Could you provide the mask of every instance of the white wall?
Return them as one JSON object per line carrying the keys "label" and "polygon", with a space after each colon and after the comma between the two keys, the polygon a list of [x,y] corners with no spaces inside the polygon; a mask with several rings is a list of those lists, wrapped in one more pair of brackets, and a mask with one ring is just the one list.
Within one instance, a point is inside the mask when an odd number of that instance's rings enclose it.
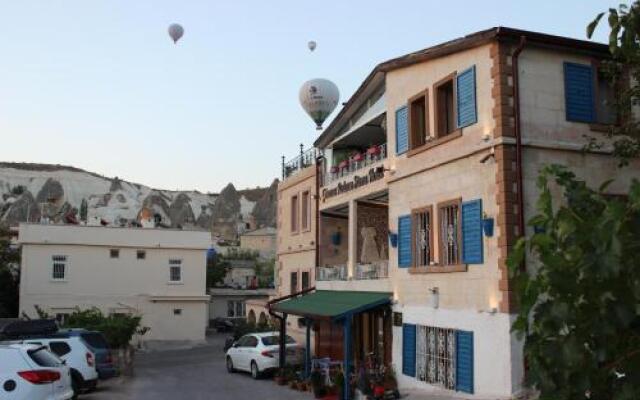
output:
{"label": "white wall", "polygon": [[[408,323],[443,328],[447,328],[470,331],[474,332],[474,389],[475,395],[459,394],[474,398],[507,399],[519,391],[520,387],[513,384],[522,381],[521,369],[512,369],[512,365],[523,365],[521,343],[509,332],[513,316],[502,313],[491,314],[485,311],[436,309],[423,305],[407,305],[397,304],[393,307],[394,311],[403,313],[403,323]],[[393,327],[393,361],[401,390],[418,390],[436,393],[441,392],[451,392],[402,374],[402,327]],[[512,376],[513,372],[519,375]]]}
{"label": "white wall", "polygon": [[[207,316],[206,275],[206,250],[209,234],[205,232],[170,231],[166,234],[158,230],[39,225],[21,225],[20,239],[22,250],[20,300],[20,311],[35,317],[35,304],[52,313],[71,312],[75,307],[86,308],[94,306],[100,308],[104,313],[123,312],[140,313],[143,317],[143,325],[152,328],[143,340],[204,340]],[[63,282],[51,280],[53,255],[67,255],[66,278]],[[182,259],[182,281],[178,283],[169,281],[169,259]],[[110,249],[119,249],[119,258],[110,258]],[[137,259],[137,250],[143,250],[147,253],[145,259]],[[160,239],[161,247],[150,245]],[[173,312],[178,309],[182,311],[179,316]]]}

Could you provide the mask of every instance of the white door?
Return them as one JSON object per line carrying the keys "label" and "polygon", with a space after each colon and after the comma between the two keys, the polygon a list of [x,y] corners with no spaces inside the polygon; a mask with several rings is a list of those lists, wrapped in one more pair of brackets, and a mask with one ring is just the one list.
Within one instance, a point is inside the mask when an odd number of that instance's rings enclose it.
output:
{"label": "white door", "polygon": [[239,339],[234,349],[234,353],[233,360],[235,368],[242,370],[248,370],[247,357],[247,352],[248,350],[247,345],[251,337],[252,336],[244,336]]}

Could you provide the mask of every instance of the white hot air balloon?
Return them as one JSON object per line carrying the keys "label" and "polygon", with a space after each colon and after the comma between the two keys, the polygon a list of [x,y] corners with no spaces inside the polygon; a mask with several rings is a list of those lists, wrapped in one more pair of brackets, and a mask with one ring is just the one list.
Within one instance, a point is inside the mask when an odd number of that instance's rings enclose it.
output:
{"label": "white hot air balloon", "polygon": [[317,45],[317,44],[314,40],[308,42],[308,47],[311,52],[313,52],[315,49]]}
{"label": "white hot air balloon", "polygon": [[180,24],[174,23],[169,26],[168,31],[169,35],[174,42],[174,44],[182,37],[184,33],[184,29],[183,28]]}
{"label": "white hot air balloon", "polygon": [[332,82],[326,79],[319,78],[310,80],[304,83],[300,89],[299,94],[299,100],[302,107],[313,120],[316,124],[316,129],[321,131],[323,122],[331,114],[338,104],[339,98],[339,91],[337,86]]}

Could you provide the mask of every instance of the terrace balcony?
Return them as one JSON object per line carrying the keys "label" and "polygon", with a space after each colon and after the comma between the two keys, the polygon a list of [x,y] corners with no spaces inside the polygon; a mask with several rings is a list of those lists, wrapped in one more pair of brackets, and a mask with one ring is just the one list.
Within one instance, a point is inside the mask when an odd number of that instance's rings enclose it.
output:
{"label": "terrace balcony", "polygon": [[337,266],[332,266],[316,267],[316,281],[347,281],[348,277],[347,265],[339,265]]}
{"label": "terrace balcony", "polygon": [[387,157],[387,143],[369,146],[365,149],[352,151],[350,155],[345,159],[336,163],[329,167],[322,180],[321,184],[323,187],[341,179],[346,178],[355,173],[369,167],[382,165],[382,163]]}
{"label": "terrace balcony", "polygon": [[355,269],[354,280],[371,280],[386,279],[389,277],[388,272],[388,260],[379,261],[365,264],[356,264]]}
{"label": "terrace balcony", "polygon": [[282,156],[282,177],[283,181],[290,177],[307,168],[315,165],[316,161],[317,154],[315,148],[310,148],[305,151],[303,146],[304,145],[300,144],[300,152],[297,156],[290,160],[285,162],[285,158],[286,157]]}

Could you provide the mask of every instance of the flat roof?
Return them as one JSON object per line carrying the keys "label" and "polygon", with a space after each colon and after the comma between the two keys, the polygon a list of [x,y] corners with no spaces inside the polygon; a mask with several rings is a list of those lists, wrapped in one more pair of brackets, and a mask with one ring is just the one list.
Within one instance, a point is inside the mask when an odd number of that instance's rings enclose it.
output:
{"label": "flat roof", "polygon": [[195,250],[205,250],[212,246],[211,233],[207,231],[149,228],[109,227],[62,224],[44,224],[20,223],[19,228],[18,244],[26,245],[30,244],[45,245],[79,245],[113,247],[158,248],[188,249]]}

